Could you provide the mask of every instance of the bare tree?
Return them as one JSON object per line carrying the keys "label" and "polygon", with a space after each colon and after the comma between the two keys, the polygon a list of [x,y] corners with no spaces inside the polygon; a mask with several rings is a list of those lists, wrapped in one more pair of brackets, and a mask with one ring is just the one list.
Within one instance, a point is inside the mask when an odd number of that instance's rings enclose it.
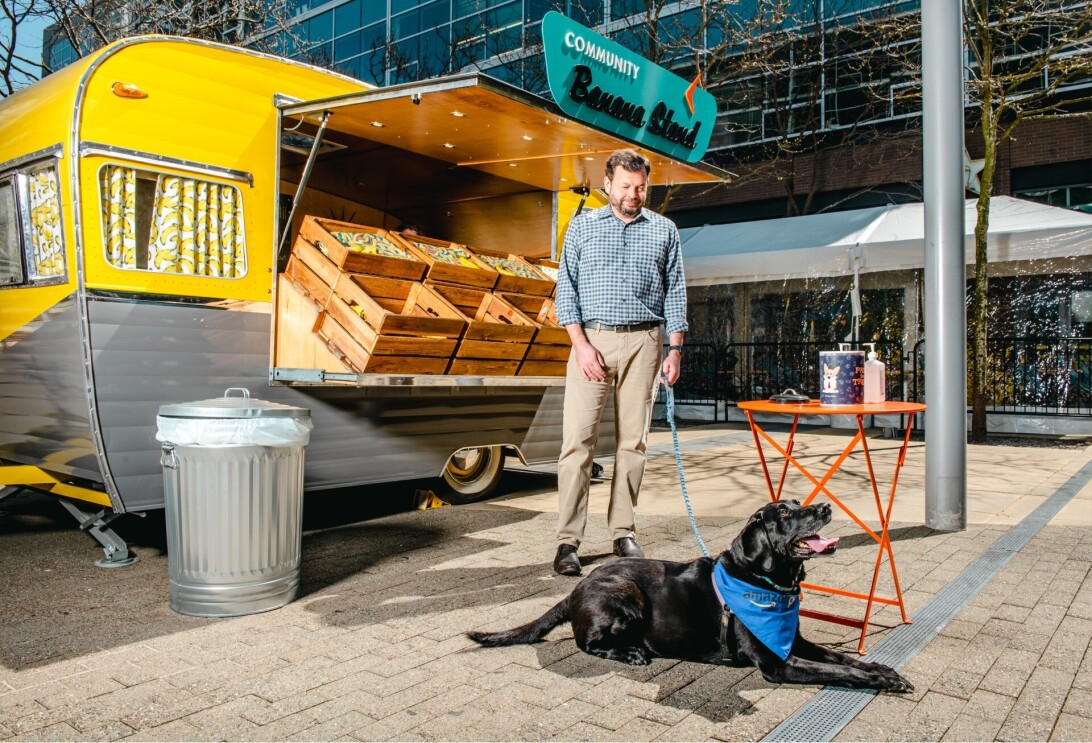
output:
{"label": "bare tree", "polygon": [[41,17],[44,11],[44,4],[39,0],[11,0],[0,4],[2,11],[0,15],[0,98],[7,97],[28,82],[38,79],[40,72],[40,63],[19,53],[20,40],[25,34],[26,24]]}
{"label": "bare tree", "polygon": [[972,410],[971,440],[980,442],[986,438],[988,278],[987,236],[989,228],[989,211],[999,146],[1014,135],[1021,123],[1035,119],[1092,118],[1092,91],[1092,6],[1083,0],[966,0],[964,19],[967,52],[966,93],[973,106],[969,120],[982,138],[984,159],[977,205],[977,224],[975,230],[975,265],[970,329],[972,338],[970,394]]}
{"label": "bare tree", "polygon": [[[901,142],[901,152],[913,155],[921,150],[904,146],[920,127],[920,12],[916,3],[889,0],[861,12],[861,3],[846,3],[839,9],[837,0],[739,0],[735,3],[702,2],[700,34],[695,34],[695,46],[705,49],[693,58],[709,89],[717,95],[725,115],[712,145],[731,145],[740,162],[732,164],[742,175],[735,186],[775,178],[784,185],[789,215],[814,211],[813,195],[823,190],[822,169],[813,163],[839,145],[866,143],[871,151]],[[984,160],[977,210],[975,274],[970,321],[972,440],[984,439],[988,359],[986,346],[988,307],[986,236],[989,228],[989,208],[999,146],[1014,135],[1025,120],[1092,117],[1092,5],[1080,0],[965,0],[967,126],[981,138]],[[802,158],[814,164],[800,183]]]}
{"label": "bare tree", "polygon": [[306,48],[292,25],[287,0],[234,0],[177,2],[173,0],[14,0],[0,4],[5,12],[1,22],[11,27],[10,35],[0,35],[0,39],[11,38],[10,44],[0,40],[0,97],[14,92],[16,78],[37,79],[40,71],[47,73],[54,71],[46,59],[40,65],[17,55],[15,49],[17,26],[31,18],[45,18],[54,44],[66,43],[78,58],[123,37],[145,34],[168,34],[216,41],[281,54],[306,57]]}
{"label": "bare tree", "polygon": [[711,148],[731,148],[741,175],[735,186],[773,178],[781,184],[786,198],[786,217],[815,212],[814,197],[827,186],[821,160],[836,147],[868,143],[874,151],[905,139],[907,132],[920,129],[920,118],[904,115],[895,102],[906,84],[907,62],[920,48],[909,24],[893,22],[907,14],[904,0],[883,0],[867,11],[851,0],[737,0],[702,0],[696,31],[680,40],[692,45],[694,74],[700,73],[706,87],[717,96],[721,115]]}

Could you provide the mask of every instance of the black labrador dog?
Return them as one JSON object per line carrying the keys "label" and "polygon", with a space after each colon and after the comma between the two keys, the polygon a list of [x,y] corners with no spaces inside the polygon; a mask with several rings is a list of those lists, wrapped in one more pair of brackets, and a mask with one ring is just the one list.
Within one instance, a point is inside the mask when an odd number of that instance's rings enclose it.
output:
{"label": "black labrador dog", "polygon": [[[715,558],[702,558],[686,563],[624,557],[597,569],[580,582],[570,595],[533,622],[503,632],[470,632],[467,636],[485,647],[539,642],[553,628],[570,620],[578,647],[589,654],[634,665],[645,665],[660,657],[740,667],[754,665],[768,682],[833,685],[900,692],[911,692],[914,686],[891,667],[864,662],[805,640],[798,631],[799,586],[804,577],[804,561],[818,554],[831,554],[838,539],[822,539],[817,532],[832,520],[829,503],[803,507],[797,501],[780,501],[763,506],[751,517],[729,549]],[[781,616],[765,626],[763,613]]]}

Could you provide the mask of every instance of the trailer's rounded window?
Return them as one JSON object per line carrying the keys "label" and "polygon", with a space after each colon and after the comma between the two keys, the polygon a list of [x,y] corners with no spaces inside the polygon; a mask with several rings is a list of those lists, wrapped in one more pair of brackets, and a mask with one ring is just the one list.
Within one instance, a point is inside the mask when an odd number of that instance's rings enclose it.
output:
{"label": "trailer's rounded window", "polygon": [[0,177],[0,286],[55,283],[64,279],[66,270],[57,172],[54,162],[44,165],[33,165]]}
{"label": "trailer's rounded window", "polygon": [[111,163],[100,170],[100,191],[103,225],[104,247],[108,262],[117,268],[223,278],[240,278],[247,272],[242,200],[239,190],[235,186],[184,176],[151,172]]}
{"label": "trailer's rounded window", "polygon": [[18,216],[12,183],[7,181],[0,181],[0,285],[18,285],[23,283],[24,277],[21,256],[21,249],[19,237]]}

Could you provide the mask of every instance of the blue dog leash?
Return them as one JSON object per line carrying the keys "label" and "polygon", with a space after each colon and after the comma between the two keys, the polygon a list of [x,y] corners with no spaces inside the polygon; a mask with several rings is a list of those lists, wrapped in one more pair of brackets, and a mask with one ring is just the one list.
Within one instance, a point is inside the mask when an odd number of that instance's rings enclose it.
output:
{"label": "blue dog leash", "polygon": [[[718,562],[712,573],[712,587],[722,608],[720,627],[720,643],[728,652],[726,659],[733,663],[738,661],[734,645],[729,638],[732,616],[739,616],[744,625],[769,649],[783,659],[788,655],[798,622],[799,612],[799,594],[788,596],[766,592],[730,577]],[[673,389],[662,375],[659,380],[666,390],[666,414],[672,431],[675,456],[683,496],[691,528],[704,557],[710,556],[699,532],[688,495],[674,415],[674,400]]]}
{"label": "blue dog leash", "polygon": [[[712,578],[713,589],[722,608],[720,638],[721,646],[729,650],[728,660],[738,660],[728,637],[732,615],[736,615],[760,642],[784,660],[789,654],[799,621],[799,593],[787,595],[759,589],[730,576],[718,562],[714,567]],[[666,389],[666,415],[672,431],[675,456],[683,496],[691,528],[704,557],[710,556],[698,530],[687,490],[674,414],[674,400],[673,389],[661,374],[660,382]]]}
{"label": "blue dog leash", "polygon": [[668,384],[665,376],[661,375],[660,380],[666,391],[666,415],[672,431],[675,457],[677,468],[679,475],[682,493],[684,500],[690,525],[700,549],[705,557],[710,556],[705,544],[700,535],[693,512],[686,485],[676,424],[674,418],[674,398],[672,385]]}
{"label": "blue dog leash", "polygon": [[[672,431],[675,456],[683,496],[691,529],[702,553],[706,558],[710,555],[702,538],[699,533],[688,494],[682,462],[677,430],[674,418],[674,398],[672,386],[668,384],[665,376],[661,375],[660,382],[665,387],[666,415]],[[720,642],[722,647],[728,649],[727,660],[734,664],[737,660],[733,645],[729,640],[732,613],[731,609],[722,597],[714,574],[713,579],[713,587],[722,608],[720,627]]]}

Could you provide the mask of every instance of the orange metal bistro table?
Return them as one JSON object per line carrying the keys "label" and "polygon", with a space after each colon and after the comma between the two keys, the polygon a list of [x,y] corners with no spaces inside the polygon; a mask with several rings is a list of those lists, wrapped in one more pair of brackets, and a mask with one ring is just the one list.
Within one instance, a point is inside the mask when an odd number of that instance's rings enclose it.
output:
{"label": "orange metal bistro table", "polygon": [[[809,505],[821,491],[866,532],[879,545],[869,594],[863,594],[823,585],[803,583],[801,588],[859,599],[867,601],[863,620],[810,610],[801,609],[802,615],[862,629],[857,652],[863,655],[869,619],[875,603],[899,606],[903,623],[909,623],[899,582],[888,528],[900,470],[904,463],[914,416],[927,408],[923,403],[890,402],[848,405],[820,405],[816,399],[805,403],[782,403],[760,400],[736,403],[746,413],[772,500],[779,501],[790,462],[815,486],[802,504]],[[857,422],[857,431],[840,455],[821,478],[817,478],[792,455],[795,433],[801,417],[816,415],[853,415]],[[895,414],[908,416],[905,433],[895,466],[894,474],[885,504],[881,498],[864,429],[864,418],[869,415]],[[878,534],[828,489],[827,483],[859,444],[863,451],[880,526]],[[754,413],[770,413],[792,415],[793,421],[785,448],[781,447],[755,420]],[[775,489],[762,446],[763,439],[784,457],[783,466]],[[894,583],[896,597],[876,596],[877,584],[885,552]]]}

